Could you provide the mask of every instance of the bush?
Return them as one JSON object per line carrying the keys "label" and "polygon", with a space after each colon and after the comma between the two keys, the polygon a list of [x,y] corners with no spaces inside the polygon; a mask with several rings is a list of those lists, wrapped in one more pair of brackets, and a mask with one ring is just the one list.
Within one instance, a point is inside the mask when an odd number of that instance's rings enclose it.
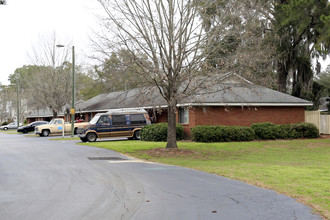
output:
{"label": "bush", "polygon": [[218,142],[239,141],[249,141],[254,140],[255,136],[254,130],[248,127],[236,126],[197,126],[191,129],[192,139],[197,142]]}
{"label": "bush", "polygon": [[[153,124],[145,126],[141,129],[141,140],[148,141],[155,141],[159,142],[163,141],[163,142],[167,141],[167,134],[168,124],[166,123],[156,123],[158,124]],[[181,124],[177,124],[176,129],[176,134],[177,140],[182,140],[183,138],[183,127]]]}
{"label": "bush", "polygon": [[263,123],[257,123],[252,125],[251,127],[255,132],[256,135],[258,139],[283,139],[308,138],[314,138],[319,137],[319,131],[315,125],[310,123],[301,123],[291,124],[277,125],[267,122]]}
{"label": "bush", "polygon": [[276,125],[269,122],[264,122],[262,123],[256,123],[251,125],[251,127],[254,131],[258,139],[266,140],[269,139],[276,139],[285,138],[282,136],[286,134],[283,134],[281,125]]}
{"label": "bush", "polygon": [[10,123],[8,122],[4,122],[3,121],[2,126],[7,125]]}
{"label": "bush", "polygon": [[299,137],[302,138],[315,138],[319,137],[319,131],[317,127],[314,124],[310,123],[298,123],[296,124],[292,124],[292,132],[299,134]]}

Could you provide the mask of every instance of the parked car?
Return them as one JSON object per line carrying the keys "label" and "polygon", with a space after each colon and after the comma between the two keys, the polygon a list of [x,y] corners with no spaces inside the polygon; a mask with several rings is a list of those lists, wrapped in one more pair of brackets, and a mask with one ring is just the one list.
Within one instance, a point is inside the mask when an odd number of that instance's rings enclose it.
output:
{"label": "parked car", "polygon": [[33,122],[25,126],[20,126],[22,127],[17,128],[17,132],[27,133],[35,130],[35,127],[40,125],[47,124],[49,123],[46,121],[36,121],[34,122]]}
{"label": "parked car", "polygon": [[[46,137],[50,135],[51,134],[57,135],[61,135],[63,132],[67,134],[71,132],[71,124],[70,122],[66,122],[61,118],[56,118],[49,122],[48,124],[36,126],[35,129],[35,134],[39,134],[39,136],[43,136]],[[79,127],[90,124],[85,122],[86,123],[74,123],[74,133],[76,134]],[[63,130],[64,128],[64,132]]]}
{"label": "parked car", "polygon": [[148,114],[145,110],[113,110],[106,113],[100,113],[95,115],[90,122],[90,124],[83,127],[77,129],[78,137],[84,142],[88,141],[93,142],[97,140],[97,138],[118,137],[126,137],[130,139],[140,139],[140,131],[142,127],[146,125],[151,124],[150,118]]}
{"label": "parked car", "polygon": [[[5,130],[5,131],[9,129],[17,129],[18,125],[17,127],[17,124],[14,122],[10,123],[8,125],[4,125],[0,127],[1,130]],[[21,122],[20,125],[22,125]]]}

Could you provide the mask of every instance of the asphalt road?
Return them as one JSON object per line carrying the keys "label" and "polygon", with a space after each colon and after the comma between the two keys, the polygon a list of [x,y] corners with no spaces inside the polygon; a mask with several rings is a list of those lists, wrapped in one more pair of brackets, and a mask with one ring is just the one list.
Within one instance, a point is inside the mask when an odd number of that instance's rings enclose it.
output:
{"label": "asphalt road", "polygon": [[321,217],[311,214],[311,209],[297,202],[293,199],[275,192],[218,176],[189,169],[137,161],[112,151],[92,147],[75,145],[76,141],[50,141],[49,138],[33,137],[0,133],[0,219],[6,220],[25,219],[37,220],[54,219],[115,219],[172,220],[217,219],[236,220],[249,219],[253,220],[294,219],[321,219]]}

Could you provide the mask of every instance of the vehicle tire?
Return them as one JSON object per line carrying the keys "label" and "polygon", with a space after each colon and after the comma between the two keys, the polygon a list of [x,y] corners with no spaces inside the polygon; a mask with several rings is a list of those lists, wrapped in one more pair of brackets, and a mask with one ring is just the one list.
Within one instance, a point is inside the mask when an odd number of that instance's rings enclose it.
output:
{"label": "vehicle tire", "polygon": [[94,133],[88,133],[86,137],[87,141],[91,142],[95,142],[97,138],[97,135]]}
{"label": "vehicle tire", "polygon": [[22,132],[25,134],[29,132],[25,129],[24,128]]}
{"label": "vehicle tire", "polygon": [[77,132],[78,128],[74,128],[74,135],[77,135]]}
{"label": "vehicle tire", "polygon": [[82,142],[87,142],[87,139],[85,138],[80,138]]}
{"label": "vehicle tire", "polygon": [[6,131],[8,130],[8,127],[6,127],[2,128]]}
{"label": "vehicle tire", "polygon": [[134,139],[139,140],[141,139],[140,132],[140,130],[138,130],[134,132]]}
{"label": "vehicle tire", "polygon": [[42,136],[46,137],[49,136],[50,132],[48,129],[44,129],[46,130],[42,130]]}

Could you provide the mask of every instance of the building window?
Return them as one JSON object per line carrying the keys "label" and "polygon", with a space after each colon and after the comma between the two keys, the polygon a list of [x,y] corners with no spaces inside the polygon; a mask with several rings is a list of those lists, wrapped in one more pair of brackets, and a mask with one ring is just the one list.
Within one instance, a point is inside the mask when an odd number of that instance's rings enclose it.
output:
{"label": "building window", "polygon": [[180,107],[179,110],[179,123],[184,124],[189,124],[189,108],[187,107],[183,107],[185,108]]}

